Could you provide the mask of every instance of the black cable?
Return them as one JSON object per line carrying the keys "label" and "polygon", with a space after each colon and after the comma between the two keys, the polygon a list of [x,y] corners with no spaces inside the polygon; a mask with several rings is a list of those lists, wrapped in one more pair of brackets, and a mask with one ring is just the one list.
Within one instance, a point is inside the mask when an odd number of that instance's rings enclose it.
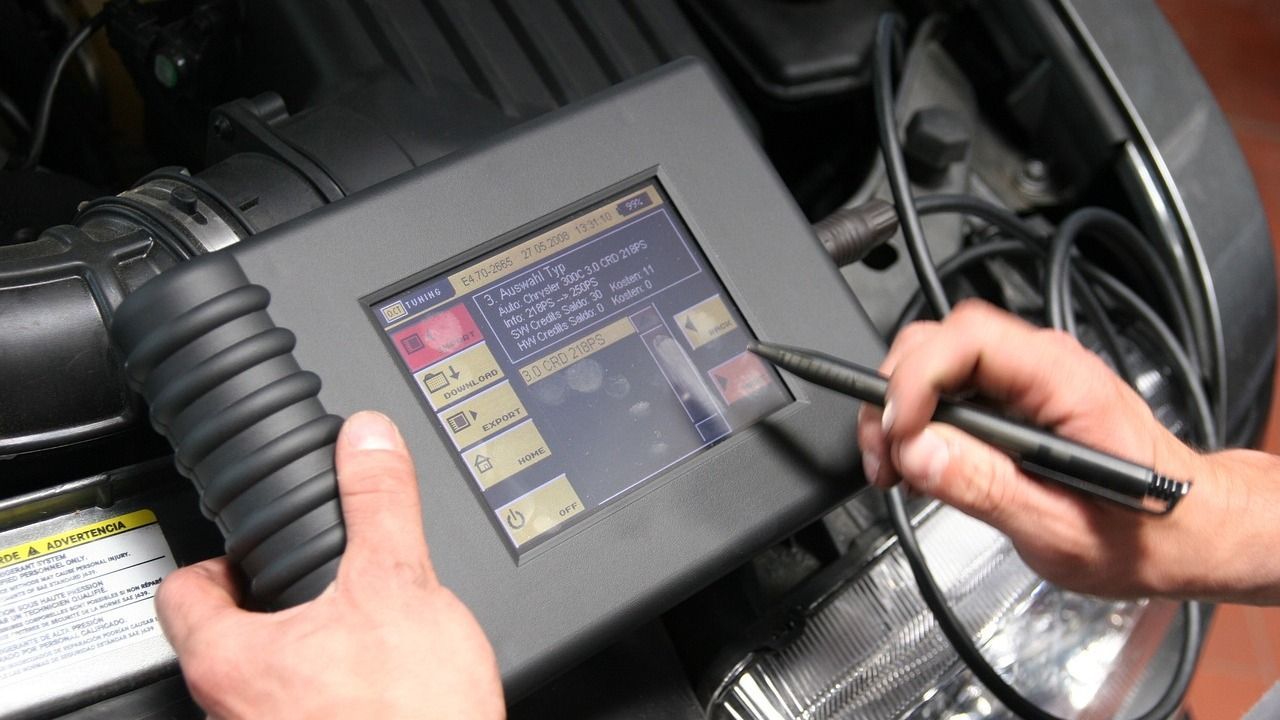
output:
{"label": "black cable", "polygon": [[[963,272],[978,263],[999,256],[1015,256],[1021,258],[1031,258],[1037,254],[1025,246],[1022,242],[1013,240],[997,240],[969,247],[954,254],[936,268],[940,278],[944,279]],[[925,309],[926,299],[921,291],[917,289],[895,323],[893,336],[910,322],[919,318]]]}
{"label": "black cable", "polygon": [[[938,273],[944,283],[953,276],[961,274],[977,263],[1003,256],[1013,256],[1020,260],[1042,257],[1045,251],[1035,241],[1019,240],[990,241],[964,249],[950,257],[938,267]],[[1072,278],[1083,302],[1090,321],[1098,332],[1104,350],[1113,358],[1116,370],[1131,386],[1138,376],[1123,353],[1118,332],[1093,292],[1073,270]],[[893,333],[895,335],[907,324],[920,316],[925,304],[923,294],[917,290],[895,322]],[[954,204],[927,202],[934,198],[921,198],[920,207],[922,215],[944,212],[961,212]]]}
{"label": "black cable", "polygon": [[1190,398],[1198,428],[1198,440],[1205,447],[1214,447],[1217,443],[1217,434],[1215,430],[1215,421],[1207,395],[1192,361],[1173,333],[1154,310],[1134,292],[1115,277],[1091,264],[1082,264],[1081,270],[1091,282],[1102,287],[1116,300],[1153,330],[1156,339],[1173,365],[1174,374]]}
{"label": "black cable", "polygon": [[[1030,247],[1044,252],[1050,237],[1007,209],[972,196],[962,195],[935,195],[917,199],[916,206],[920,215],[954,212],[978,218],[985,221],[1000,231],[1024,241]],[[1103,348],[1112,359],[1117,371],[1131,386],[1136,376],[1121,348],[1117,331],[1094,294],[1074,272],[1071,277],[1073,287],[1080,294],[1082,305],[1101,341]],[[939,268],[940,274],[944,279],[949,276]]]}
{"label": "black cable", "polygon": [[1112,359],[1115,370],[1128,385],[1135,388],[1138,375],[1129,362],[1123,350],[1118,331],[1092,287],[1077,273],[1071,273],[1071,282],[1075,295],[1079,297],[1087,318],[1099,337],[1103,349]]}
{"label": "black cable", "polygon": [[[922,291],[936,317],[944,318],[950,309],[940,273],[930,257],[911,190],[897,134],[897,122],[892,104],[893,56],[897,41],[897,16],[886,14],[880,18],[877,30],[873,74],[876,114],[889,184],[895,200],[903,233]],[[899,486],[890,490],[887,496],[890,518],[922,596],[944,634],[962,660],[989,691],[1013,713],[1029,720],[1057,720],[1054,716],[1024,697],[1003,679],[985,659],[951,609],[933,577],[921,552],[906,507],[904,490]],[[1180,706],[1189,684],[1199,649],[1199,606],[1195,603],[1185,603],[1184,610],[1186,627],[1183,648],[1173,680],[1152,709],[1139,716],[1139,720],[1166,718]],[[1061,277],[1061,291],[1067,288],[1069,252],[1064,252],[1062,259],[1050,275]],[[1087,225],[1097,221],[1086,215],[1075,222]],[[1061,230],[1055,240],[1070,247],[1070,240],[1062,240]],[[1158,260],[1150,268],[1156,271],[1163,263]],[[1178,305],[1175,292],[1170,306]]]}
{"label": "black cable", "polygon": [[944,213],[957,213],[979,218],[1012,237],[1024,240],[1031,244],[1047,249],[1050,235],[1037,229],[1010,210],[973,196],[950,194],[942,194],[915,198],[916,211],[921,215]]}
{"label": "black cable", "polygon": [[[1191,399],[1198,430],[1198,440],[1207,447],[1215,446],[1214,421],[1209,400],[1186,353],[1179,344],[1173,333],[1154,310],[1134,292],[1113,276],[1085,261],[1079,261],[1074,268],[1093,284],[1106,291],[1132,315],[1149,326],[1173,366],[1175,376]],[[944,281],[967,270],[976,264],[998,257],[1007,257],[1018,260],[1030,260],[1044,255],[1037,248],[1020,241],[998,240],[967,248],[955,254],[939,266],[937,271]],[[921,292],[917,291],[895,324],[895,334],[910,321],[918,317],[924,309],[925,301]],[[928,207],[931,212],[941,212],[930,207],[922,200],[921,207]]]}
{"label": "black cable", "polygon": [[[915,199],[917,209],[920,215],[954,212],[978,218],[990,224],[1009,236],[1023,240],[1029,248],[1044,251],[1048,250],[1050,237],[1007,209],[973,196],[961,195],[934,195]],[[1113,213],[1104,212],[1109,222],[1125,226],[1123,230],[1113,236],[1131,252],[1143,253],[1144,262],[1152,262],[1158,259],[1146,244],[1138,231],[1123,218]],[[914,297],[898,321],[895,331],[905,325],[906,321],[919,315],[924,304]],[[1186,298],[1179,293],[1174,296],[1166,285],[1165,292],[1166,299],[1173,297],[1171,311],[1184,318]],[[939,268],[941,276],[945,278],[963,269],[949,260]],[[1144,321],[1153,316],[1158,318],[1145,302],[1141,305],[1147,312],[1133,311]],[[966,268],[976,261],[988,257],[985,252],[962,264]],[[1190,322],[1188,318],[1183,324],[1184,338],[1190,333]],[[1105,333],[1105,322],[1099,324],[1098,319],[1090,317]],[[1198,382],[1190,392],[1203,392]],[[967,255],[963,251],[951,260],[958,260]],[[1121,366],[1117,363],[1122,375],[1131,380]],[[1215,440],[1207,446],[1221,444],[1221,440]],[[1190,358],[1185,352],[1181,355],[1185,358]],[[1198,363],[1203,367],[1205,363]],[[1215,426],[1219,425],[1215,419]]]}
{"label": "black cable", "polygon": [[[1074,269],[1076,264],[1094,284],[1101,285],[1124,303],[1131,313],[1151,327],[1191,400],[1202,430],[1199,440],[1207,448],[1222,444],[1217,433],[1203,434],[1205,409],[1212,408],[1195,362],[1152,308],[1119,280],[1083,260],[1065,266],[1073,286],[1081,293],[1086,309],[1106,348],[1116,359],[1117,370],[1132,386],[1134,378],[1114,337],[1114,326],[1085,293],[1089,292]],[[935,195],[916,199],[920,215],[955,212],[979,218],[1023,242],[1029,251],[1045,253],[1047,236],[1009,210],[972,196],[958,195]],[[1121,216],[1098,208],[1087,208],[1075,214],[1055,236],[1055,241],[1062,241],[1067,248],[1057,247],[1060,254],[1070,248],[1078,234],[1091,226],[1103,226],[1113,230],[1110,239],[1121,242],[1121,249],[1140,254],[1147,263],[1158,259],[1138,231]],[[1011,248],[986,243],[958,253],[937,269],[942,280],[963,271],[977,262],[996,255],[1009,253]],[[1191,333],[1183,298],[1166,285],[1165,294],[1176,317],[1184,318],[1184,333]],[[918,291],[897,321],[894,332],[919,315],[923,308],[923,297]],[[1058,307],[1070,306],[1061,293],[1050,290],[1048,294]],[[1209,410],[1209,427],[1218,427],[1216,416]],[[1189,342],[1184,334],[1183,344]],[[1155,271],[1154,276],[1164,277]]]}
{"label": "black cable", "polygon": [[20,108],[7,93],[0,91],[0,113],[9,124],[16,134],[29,135],[31,131],[30,126]]}
{"label": "black cable", "polygon": [[898,46],[898,16],[891,14],[881,15],[877,30],[873,67],[875,107],[880,140],[888,182],[894,199],[908,252],[919,276],[924,292],[935,312],[940,317],[949,312],[950,306],[941,282],[937,275],[915,206],[898,132],[893,95],[894,78],[893,69],[895,52]]}
{"label": "black cable", "polygon": [[[999,677],[955,619],[931,574],[921,553],[912,527],[906,519],[905,502],[898,487],[889,492],[890,517],[923,597],[937,619],[940,628],[960,657],[990,691],[1016,715],[1037,720],[1054,718],[1026,699]],[[1159,315],[1135,293],[1117,279],[1088,262],[1078,262],[1080,272],[1109,292],[1132,312],[1154,329],[1157,337],[1173,360],[1175,372],[1192,398],[1199,432],[1205,442],[1211,442],[1215,436],[1207,399],[1185,353]],[[1184,640],[1177,670],[1166,692],[1151,710],[1139,716],[1139,720],[1150,718],[1164,718],[1176,710],[1185,695],[1200,647],[1200,608],[1196,602],[1184,604]],[[1022,241],[1005,240],[986,243],[962,250],[936,269],[942,279],[961,272],[978,263],[1001,255],[1031,260],[1044,252]],[[923,310],[925,301],[922,293],[918,293],[899,322],[900,326]],[[900,506],[900,517],[896,517],[895,505]],[[996,689],[996,682],[1005,690]]]}
{"label": "black cable", "polygon": [[1133,225],[1116,213],[1102,208],[1091,207],[1080,209],[1070,214],[1055,233],[1046,274],[1046,300],[1049,305],[1051,324],[1058,329],[1071,328],[1070,309],[1070,288],[1067,283],[1071,252],[1081,235],[1087,232],[1101,233],[1109,240],[1108,247],[1123,252],[1147,271],[1146,276],[1153,282],[1174,322],[1175,329],[1184,347],[1196,347],[1194,331],[1183,297],[1168,276],[1160,271],[1165,265],[1159,254]]}
{"label": "black cable", "polygon": [[72,38],[63,46],[50,68],[43,87],[27,156],[20,167],[25,170],[34,169],[40,160],[46,140],[55,95],[61,77],[70,59],[92,34],[105,25],[107,20],[106,7],[88,20]]}

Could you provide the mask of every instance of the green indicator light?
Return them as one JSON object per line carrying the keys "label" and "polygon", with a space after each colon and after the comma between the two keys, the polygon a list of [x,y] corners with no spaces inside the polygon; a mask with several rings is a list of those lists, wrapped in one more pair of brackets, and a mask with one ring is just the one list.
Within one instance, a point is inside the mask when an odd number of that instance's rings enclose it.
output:
{"label": "green indicator light", "polygon": [[154,74],[159,83],[165,87],[171,89],[175,87],[178,83],[179,75],[177,66],[167,55],[156,55],[153,67]]}

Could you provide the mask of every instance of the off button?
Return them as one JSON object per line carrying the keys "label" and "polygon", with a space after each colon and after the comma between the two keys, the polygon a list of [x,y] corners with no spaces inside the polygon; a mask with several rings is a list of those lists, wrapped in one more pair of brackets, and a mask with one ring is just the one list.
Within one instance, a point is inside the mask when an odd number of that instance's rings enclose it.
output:
{"label": "off button", "polygon": [[563,474],[496,511],[497,516],[504,529],[517,547],[521,546],[554,529],[585,509],[583,505],[566,476]]}

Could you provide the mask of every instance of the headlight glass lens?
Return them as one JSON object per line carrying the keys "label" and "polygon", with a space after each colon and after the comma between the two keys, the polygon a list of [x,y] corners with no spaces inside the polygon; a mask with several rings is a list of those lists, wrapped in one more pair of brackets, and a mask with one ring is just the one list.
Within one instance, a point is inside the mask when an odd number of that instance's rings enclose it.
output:
{"label": "headlight glass lens", "polygon": [[[959,661],[918,592],[906,560],[895,543],[887,543],[854,576],[839,585],[808,609],[803,626],[785,639],[746,656],[722,684],[709,708],[710,718],[744,720],[855,718],[931,720],[935,718],[998,718],[1011,717]],[[1043,582],[1022,562],[1006,538],[992,528],[949,508],[939,507],[922,521],[917,533],[933,574],[961,621],[972,632],[988,661],[1019,691],[1055,714],[1069,718],[1109,717],[1119,709],[1177,612],[1171,603],[1105,601],[1063,591]]]}

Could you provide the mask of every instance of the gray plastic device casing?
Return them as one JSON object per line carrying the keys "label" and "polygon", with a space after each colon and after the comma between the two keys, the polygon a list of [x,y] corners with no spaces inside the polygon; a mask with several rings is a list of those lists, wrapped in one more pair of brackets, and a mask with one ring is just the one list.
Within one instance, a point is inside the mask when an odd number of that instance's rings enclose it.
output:
{"label": "gray plastic device casing", "polygon": [[370,304],[649,177],[657,177],[754,333],[761,339],[815,349],[875,367],[884,353],[881,340],[757,144],[719,80],[698,61],[682,60],[593,98],[320,210],[229,249],[251,280],[271,290],[270,317],[297,335],[296,359],[324,381],[319,397],[327,410],[344,416],[368,407],[384,412],[398,424],[412,451],[420,477],[425,531],[439,576],[473,611],[495,647],[509,699],[523,694],[626,629],[656,615],[828,510],[862,486],[855,450],[855,401],[786,376],[795,402],[652,480],[516,561],[452,448],[412,385],[371,314]]}

